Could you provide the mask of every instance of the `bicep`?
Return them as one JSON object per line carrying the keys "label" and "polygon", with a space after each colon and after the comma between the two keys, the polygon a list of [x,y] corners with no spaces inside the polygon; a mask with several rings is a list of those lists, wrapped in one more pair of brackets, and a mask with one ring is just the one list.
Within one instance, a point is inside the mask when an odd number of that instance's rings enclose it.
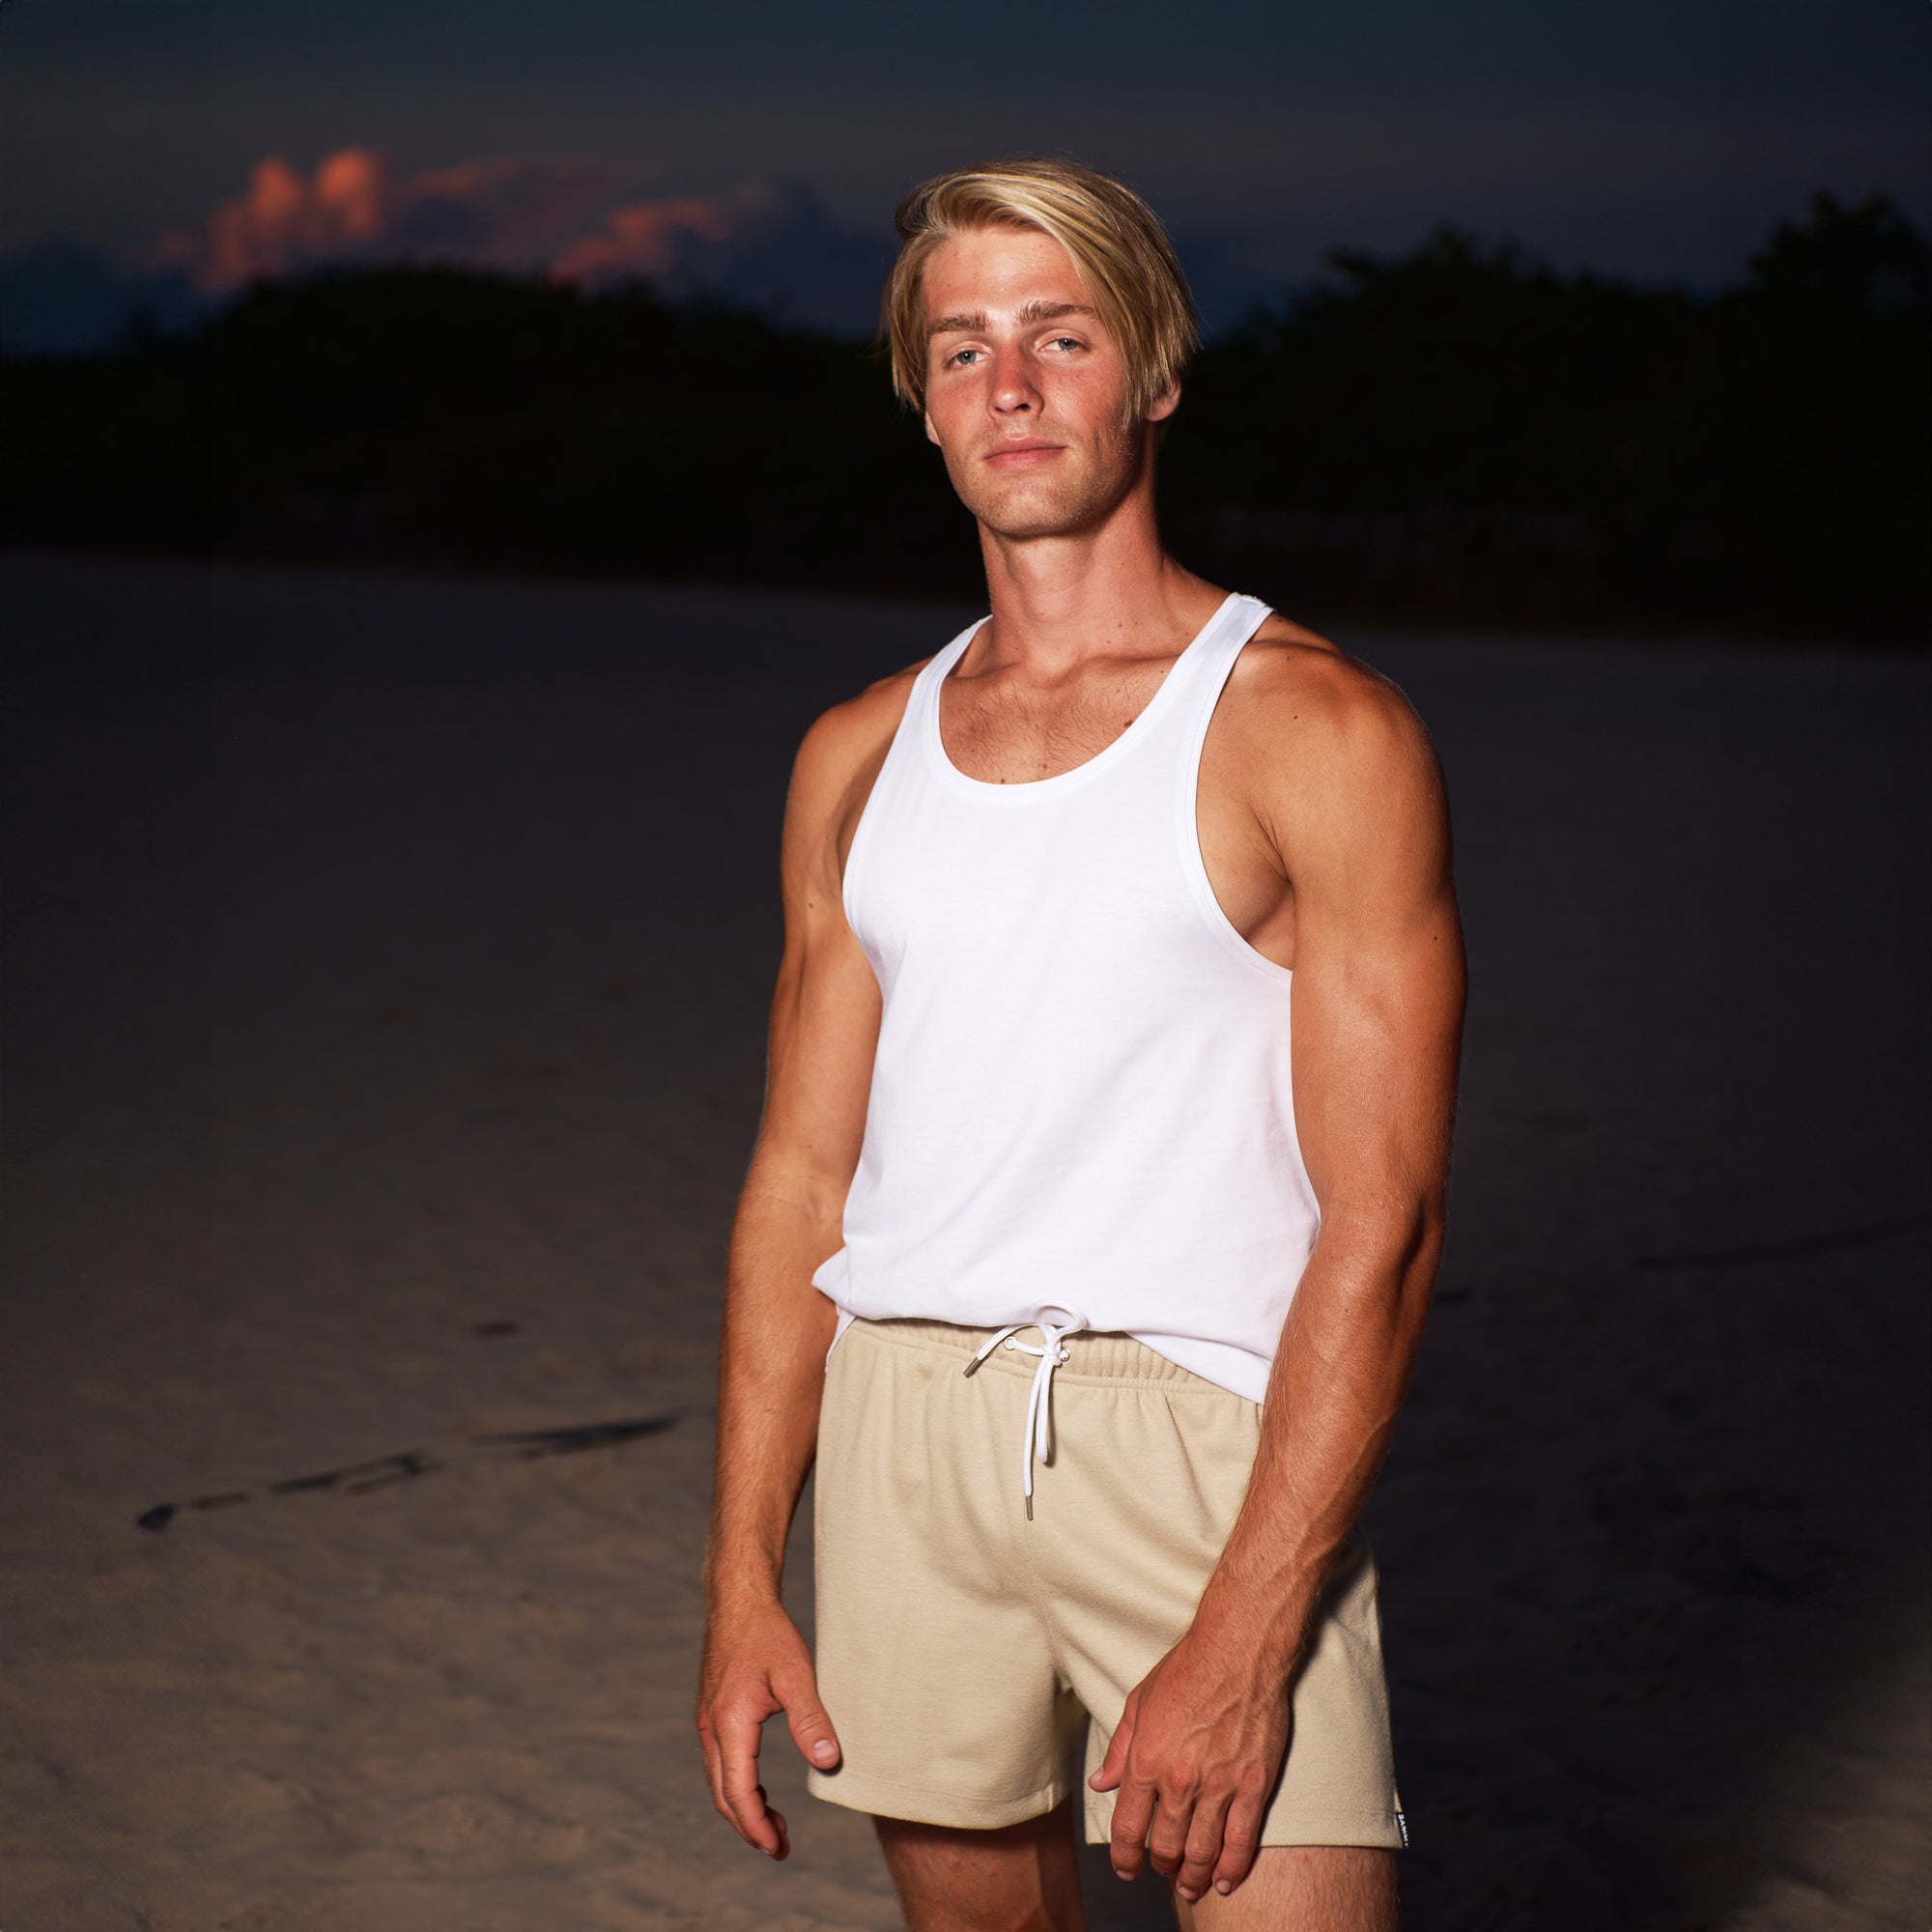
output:
{"label": "bicep", "polygon": [[829,924],[786,948],[773,1005],[766,1097],[759,1138],[759,1156],[794,1162],[836,1186],[840,1196],[858,1163],[881,1012],[879,987],[868,961],[841,919],[836,931]]}
{"label": "bicep", "polygon": [[754,1165],[782,1165],[842,1196],[858,1161],[881,1013],[878,981],[844,916],[840,891],[841,829],[856,808],[855,784],[867,774],[853,772],[836,742],[829,748],[809,738],[796,770],[787,806],[781,863],[786,938],[772,1007],[766,1097]]}
{"label": "bicep", "polygon": [[1305,1163],[1324,1218],[1345,1207],[1407,1212],[1438,1203],[1445,1182],[1463,1001],[1463,953],[1450,868],[1447,815],[1438,767],[1420,728],[1406,712],[1354,734],[1323,775],[1318,807],[1301,812],[1293,856],[1296,909],[1292,1046],[1297,1124]]}

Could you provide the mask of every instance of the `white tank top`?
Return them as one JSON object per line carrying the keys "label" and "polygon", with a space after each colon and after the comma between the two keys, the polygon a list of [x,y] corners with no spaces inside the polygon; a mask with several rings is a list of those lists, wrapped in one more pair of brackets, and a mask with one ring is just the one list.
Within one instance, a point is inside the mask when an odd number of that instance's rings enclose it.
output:
{"label": "white tank top", "polygon": [[980,626],[962,632],[921,671],[854,836],[843,877],[843,909],[882,988],[883,1010],[861,1157],[843,1213],[843,1246],[812,1277],[849,1319],[917,1317],[992,1328],[1038,1322],[1127,1332],[1185,1369],[1258,1402],[1320,1220],[1294,1129],[1290,1059],[1290,973],[1250,947],[1218,907],[1199,850],[1195,800],[1200,753],[1221,688],[1268,607],[1231,595],[1173,665],[1144,711],[1087,763],[1040,781],[1002,784],[969,779],[948,758],[939,728],[939,689]]}

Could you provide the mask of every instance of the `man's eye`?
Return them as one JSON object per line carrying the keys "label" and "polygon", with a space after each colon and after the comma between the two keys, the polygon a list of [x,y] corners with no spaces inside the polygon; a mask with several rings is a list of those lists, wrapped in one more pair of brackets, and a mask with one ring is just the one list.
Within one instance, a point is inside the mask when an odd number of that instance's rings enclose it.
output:
{"label": "man's eye", "polygon": [[1078,349],[1084,346],[1079,339],[1069,336],[1060,336],[1052,339],[1051,346],[1060,349]]}
{"label": "man's eye", "polygon": [[967,358],[976,356],[980,353],[977,350],[968,348],[956,352],[948,359],[954,364],[963,364]]}

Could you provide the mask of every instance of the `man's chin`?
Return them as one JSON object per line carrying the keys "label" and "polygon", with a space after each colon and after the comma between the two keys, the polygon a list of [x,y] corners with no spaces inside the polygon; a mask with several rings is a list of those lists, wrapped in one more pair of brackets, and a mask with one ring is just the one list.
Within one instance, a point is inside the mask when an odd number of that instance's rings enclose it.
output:
{"label": "man's chin", "polygon": [[1077,493],[1061,490],[1017,490],[984,493],[980,500],[966,505],[989,533],[1006,541],[1018,542],[1082,534],[1103,521],[1109,501],[1104,493]]}

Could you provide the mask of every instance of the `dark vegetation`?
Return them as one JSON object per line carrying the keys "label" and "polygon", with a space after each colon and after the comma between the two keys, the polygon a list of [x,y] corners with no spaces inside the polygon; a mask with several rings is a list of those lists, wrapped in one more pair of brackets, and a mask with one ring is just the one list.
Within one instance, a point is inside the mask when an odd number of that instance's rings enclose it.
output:
{"label": "dark vegetation", "polygon": [[[1711,298],[1555,271],[1448,231],[1398,260],[1335,253],[1328,281],[1275,313],[1259,314],[1202,355],[1163,455],[1164,518],[1182,559],[1318,622],[1333,612],[1435,621],[1721,623],[1922,637],[1932,612],[1932,247],[1884,200],[1847,207],[1821,196],[1805,219],[1777,228],[1738,286]],[[251,290],[185,337],[138,331],[103,357],[0,360],[0,528],[9,542],[282,555],[418,558],[500,566],[962,591],[978,582],[973,534],[917,424],[895,409],[876,352],[732,310],[668,305],[643,287],[604,295],[455,270],[341,271]]]}

